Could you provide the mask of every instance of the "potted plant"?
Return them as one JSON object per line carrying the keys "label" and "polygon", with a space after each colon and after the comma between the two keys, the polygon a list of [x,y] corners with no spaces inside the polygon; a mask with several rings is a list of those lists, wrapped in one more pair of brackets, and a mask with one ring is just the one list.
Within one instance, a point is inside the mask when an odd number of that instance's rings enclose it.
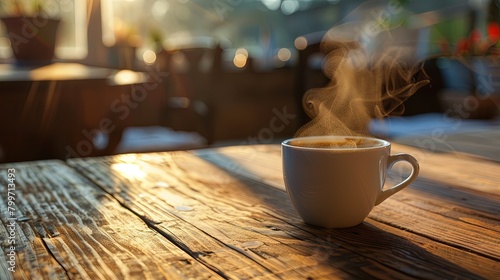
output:
{"label": "potted plant", "polygon": [[0,8],[3,13],[1,19],[5,27],[8,39],[9,38],[13,54],[17,63],[23,65],[34,65],[47,64],[51,62],[54,56],[57,31],[59,26],[60,20],[48,15],[45,9],[44,4],[41,0],[8,0],[0,2]]}

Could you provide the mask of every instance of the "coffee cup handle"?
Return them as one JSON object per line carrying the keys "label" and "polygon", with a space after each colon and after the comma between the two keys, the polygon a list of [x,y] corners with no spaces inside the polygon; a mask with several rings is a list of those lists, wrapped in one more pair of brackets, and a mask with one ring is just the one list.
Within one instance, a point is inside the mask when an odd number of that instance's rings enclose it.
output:
{"label": "coffee cup handle", "polygon": [[408,154],[396,154],[388,156],[387,165],[387,170],[390,170],[395,163],[401,161],[405,161],[411,164],[412,168],[412,171],[408,177],[398,184],[386,190],[382,190],[377,199],[375,205],[377,205],[381,203],[389,197],[408,186],[410,184],[415,180],[419,172],[419,165],[417,160],[412,156]]}

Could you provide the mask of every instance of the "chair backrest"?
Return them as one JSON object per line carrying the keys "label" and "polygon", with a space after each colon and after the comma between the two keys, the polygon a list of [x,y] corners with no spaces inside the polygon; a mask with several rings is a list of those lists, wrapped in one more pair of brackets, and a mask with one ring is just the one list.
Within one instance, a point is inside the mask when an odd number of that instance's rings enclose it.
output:
{"label": "chair backrest", "polygon": [[167,111],[172,121],[170,124],[173,129],[177,130],[194,131],[198,132],[207,139],[207,142],[212,142],[211,135],[212,128],[213,102],[214,90],[219,79],[222,69],[222,55],[223,49],[214,40],[211,45],[204,42],[193,41],[189,43],[185,43],[173,46],[161,53],[162,58],[161,67],[169,73],[169,82],[167,86],[168,106]]}

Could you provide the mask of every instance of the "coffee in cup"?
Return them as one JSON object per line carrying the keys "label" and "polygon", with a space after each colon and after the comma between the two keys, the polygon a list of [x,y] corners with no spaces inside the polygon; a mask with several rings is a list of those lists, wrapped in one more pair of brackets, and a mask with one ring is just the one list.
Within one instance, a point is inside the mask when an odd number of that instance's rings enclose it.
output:
{"label": "coffee in cup", "polygon": [[368,138],[344,137],[342,138],[336,138],[321,140],[319,139],[313,140],[306,138],[302,138],[292,139],[289,143],[289,145],[310,148],[354,148],[373,147],[379,145],[384,145],[376,140]]}

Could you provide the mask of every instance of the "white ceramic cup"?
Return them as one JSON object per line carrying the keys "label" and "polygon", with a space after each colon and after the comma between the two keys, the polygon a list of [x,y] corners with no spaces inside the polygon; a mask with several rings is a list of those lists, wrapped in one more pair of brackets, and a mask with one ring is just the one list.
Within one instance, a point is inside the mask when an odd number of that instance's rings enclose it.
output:
{"label": "white ceramic cup", "polygon": [[[391,144],[384,140],[365,137],[337,136],[312,136],[285,140],[282,144],[282,156],[284,180],[287,192],[295,208],[306,224],[329,228],[341,228],[354,226],[360,224],[368,215],[373,208],[392,195],[409,185],[418,176],[419,168],[417,160],[409,154],[400,154],[390,155]],[[411,163],[412,171],[410,175],[400,183],[388,189],[383,189],[387,172],[397,161],[405,161]]]}

